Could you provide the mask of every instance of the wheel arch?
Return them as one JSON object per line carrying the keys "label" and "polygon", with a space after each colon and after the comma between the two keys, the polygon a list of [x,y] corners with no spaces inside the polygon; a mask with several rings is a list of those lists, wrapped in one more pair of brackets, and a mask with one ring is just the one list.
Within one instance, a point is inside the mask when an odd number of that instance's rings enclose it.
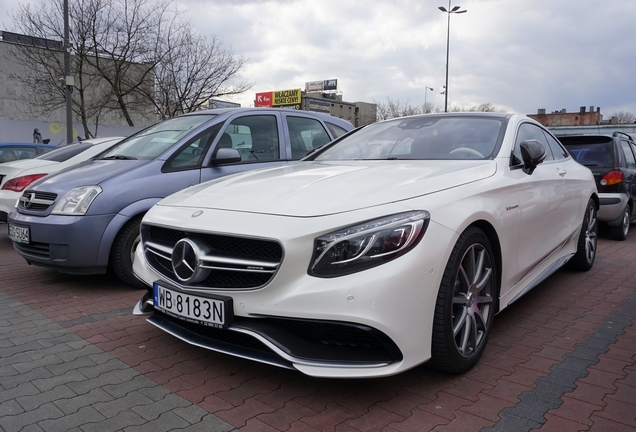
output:
{"label": "wheel arch", "polygon": [[473,227],[479,228],[480,230],[484,232],[489,241],[495,255],[495,261],[497,265],[497,276],[496,295],[494,295],[495,307],[495,314],[499,313],[499,299],[501,292],[502,268],[502,251],[499,236],[493,225],[489,221],[483,220],[477,220],[471,223],[466,229]]}
{"label": "wheel arch", "polygon": [[162,199],[160,198],[148,198],[130,204],[118,212],[111,220],[103,234],[98,252],[98,261],[106,265],[110,265],[110,256],[113,243],[118,234],[125,225],[131,220],[136,217],[142,216],[155,204]]}

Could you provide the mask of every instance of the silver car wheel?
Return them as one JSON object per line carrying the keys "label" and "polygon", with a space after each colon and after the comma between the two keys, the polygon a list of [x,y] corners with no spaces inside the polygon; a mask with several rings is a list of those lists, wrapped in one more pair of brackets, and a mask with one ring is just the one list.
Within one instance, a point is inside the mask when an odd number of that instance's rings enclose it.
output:
{"label": "silver car wheel", "polygon": [[588,205],[588,210],[587,224],[585,232],[585,257],[588,263],[593,263],[596,253],[597,245],[597,215],[596,208],[592,205]]}
{"label": "silver car wheel", "polygon": [[492,259],[482,244],[473,244],[466,251],[462,258],[455,278],[452,311],[453,334],[458,352],[464,357],[472,357],[486,340],[487,330],[490,325],[489,321],[492,317],[491,310],[493,306]]}

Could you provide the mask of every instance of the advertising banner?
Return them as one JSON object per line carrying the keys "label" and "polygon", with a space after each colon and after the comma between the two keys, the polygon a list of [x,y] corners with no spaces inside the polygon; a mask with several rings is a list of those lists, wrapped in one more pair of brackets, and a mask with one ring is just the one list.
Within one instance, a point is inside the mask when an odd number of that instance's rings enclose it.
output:
{"label": "advertising banner", "polygon": [[272,91],[268,92],[256,93],[254,104],[255,107],[272,107]]}
{"label": "advertising banner", "polygon": [[308,102],[309,111],[317,112],[322,113],[329,114],[330,116],[331,110],[331,103],[323,101],[314,100],[310,99]]}
{"label": "advertising banner", "polygon": [[301,101],[301,89],[299,87],[298,89],[275,91],[271,93],[273,93],[272,103],[271,107],[277,107],[295,105],[300,105]]}
{"label": "advertising banner", "polygon": [[337,90],[337,79],[331,79],[327,80],[319,81],[305,82],[305,92],[318,92],[330,90]]}

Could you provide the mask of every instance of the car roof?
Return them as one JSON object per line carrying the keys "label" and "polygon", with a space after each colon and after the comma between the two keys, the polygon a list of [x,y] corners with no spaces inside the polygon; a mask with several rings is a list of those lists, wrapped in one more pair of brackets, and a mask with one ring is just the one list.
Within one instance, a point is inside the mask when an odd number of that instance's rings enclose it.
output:
{"label": "car roof", "polygon": [[316,112],[303,110],[293,110],[281,108],[267,107],[229,107],[227,108],[218,108],[206,110],[203,110],[182,114],[182,116],[188,116],[206,114],[214,114],[219,115],[235,113],[255,111],[258,110],[266,110],[288,114],[301,114],[310,116],[321,119],[326,122],[341,123],[346,123],[350,125],[351,123],[344,119]]}

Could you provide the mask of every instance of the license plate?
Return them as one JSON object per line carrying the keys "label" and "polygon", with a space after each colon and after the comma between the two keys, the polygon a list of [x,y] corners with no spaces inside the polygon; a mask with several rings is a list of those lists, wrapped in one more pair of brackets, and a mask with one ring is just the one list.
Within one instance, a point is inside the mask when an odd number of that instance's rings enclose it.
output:
{"label": "license plate", "polygon": [[10,224],[8,226],[8,236],[12,241],[20,243],[26,243],[26,244],[30,243],[30,232],[29,227],[25,227],[17,226]]}
{"label": "license plate", "polygon": [[188,294],[153,283],[154,295],[153,302],[156,309],[169,315],[183,320],[189,322],[216,328],[226,328],[233,320],[233,299],[230,297],[206,297]]}

